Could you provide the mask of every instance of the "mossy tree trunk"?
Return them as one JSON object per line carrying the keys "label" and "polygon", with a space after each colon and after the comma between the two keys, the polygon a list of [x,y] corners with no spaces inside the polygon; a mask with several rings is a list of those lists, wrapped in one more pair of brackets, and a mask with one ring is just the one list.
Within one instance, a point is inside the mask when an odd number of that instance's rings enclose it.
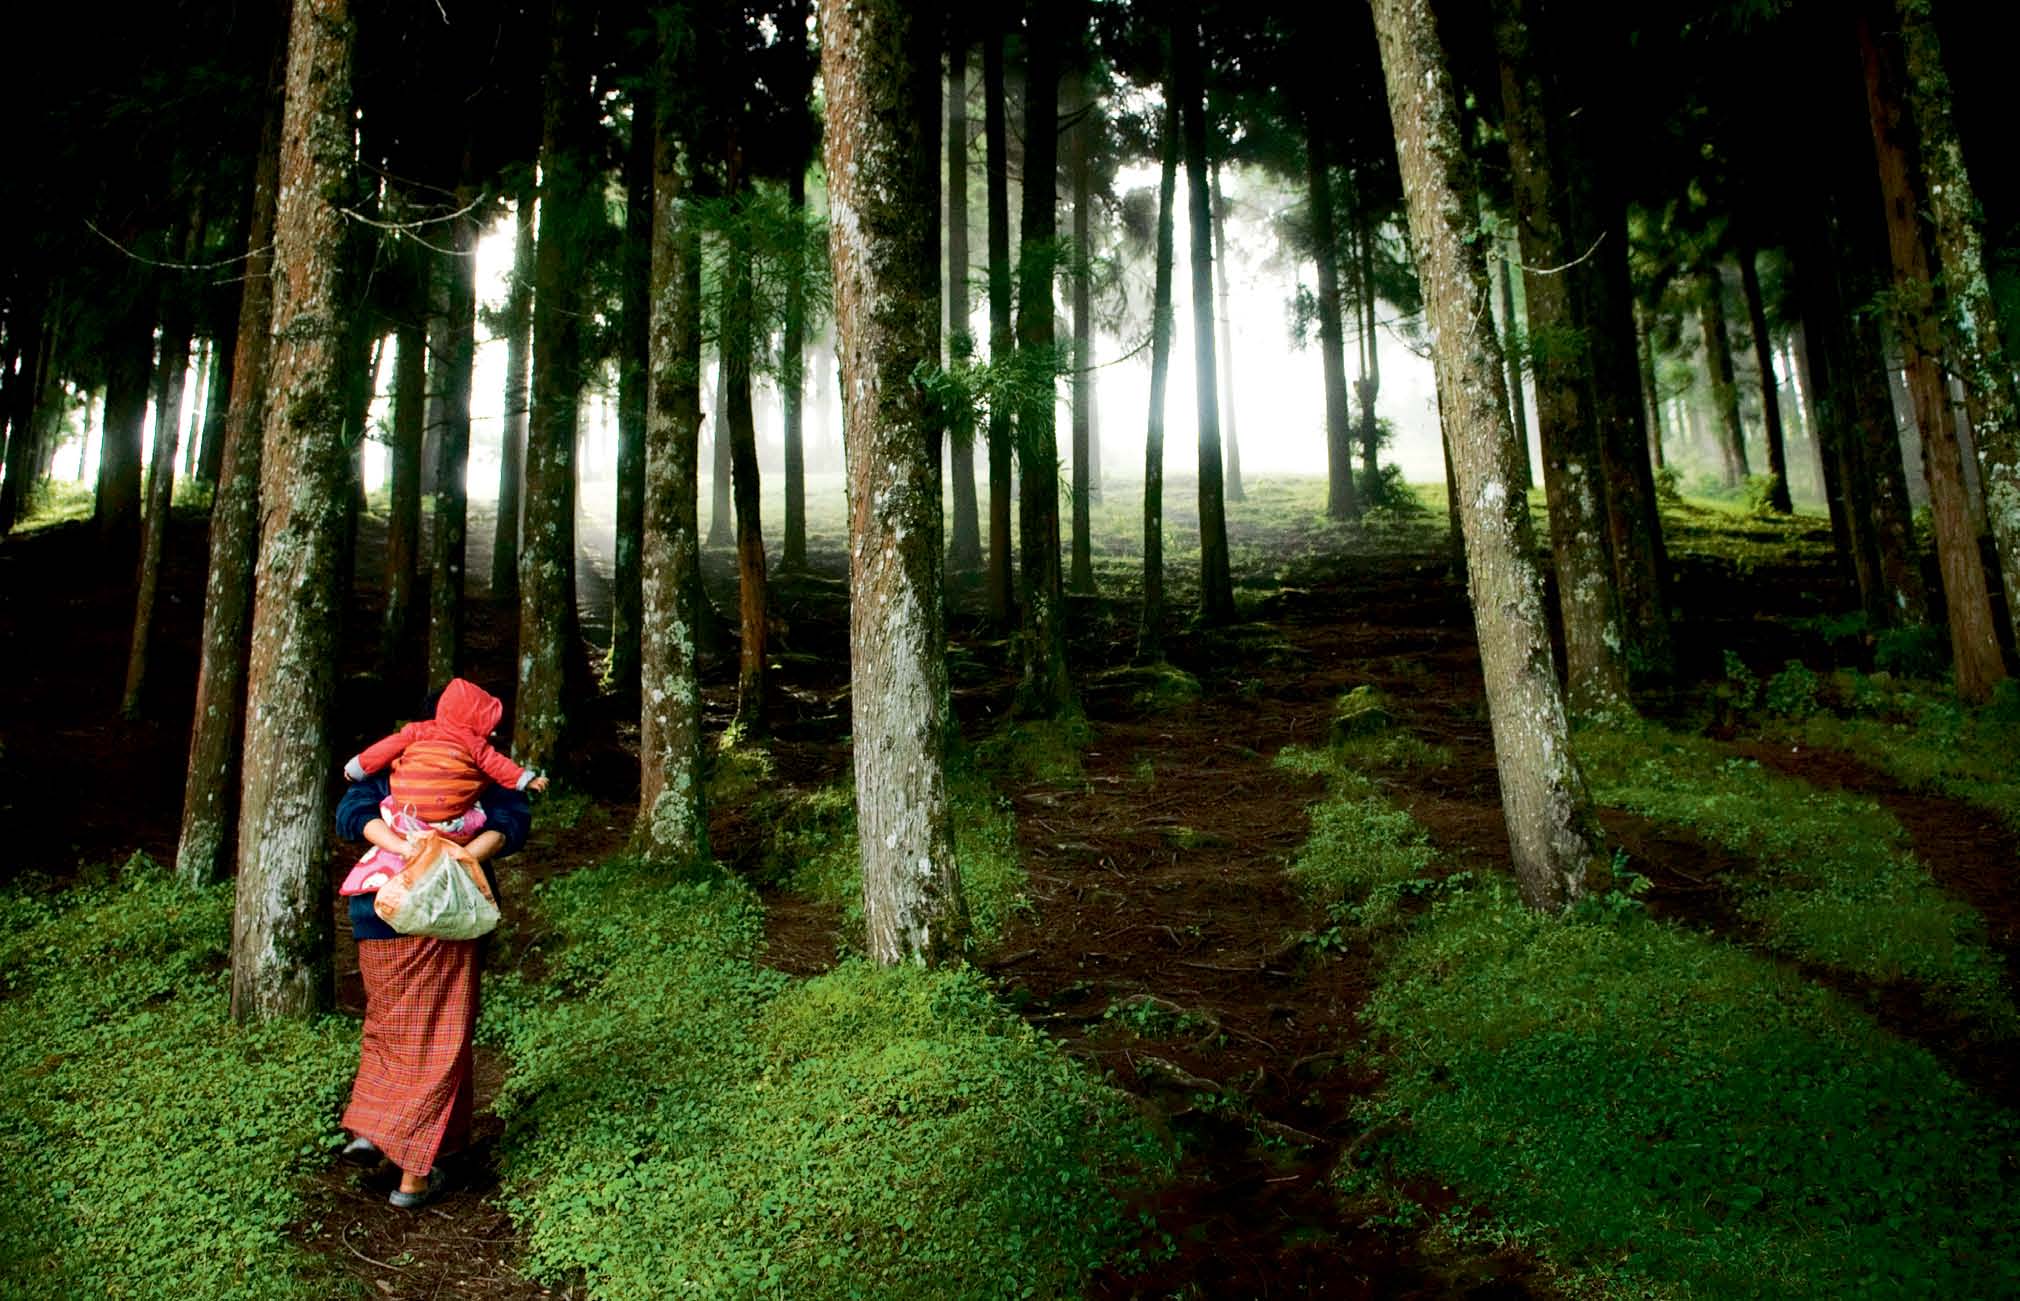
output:
{"label": "mossy tree trunk", "polygon": [[1143,505],[1143,598],[1137,646],[1138,658],[1147,662],[1162,661],[1165,612],[1163,543],[1163,479],[1166,400],[1174,327],[1172,298],[1173,294],[1176,177],[1180,132],[1176,96],[1167,95],[1160,144],[1161,154],[1154,275],[1152,352],[1145,450],[1145,483]]}
{"label": "mossy tree trunk", "polygon": [[709,850],[697,652],[700,612],[698,504],[701,350],[701,242],[686,188],[690,157],[679,134],[664,120],[657,126],[654,159],[648,402],[645,435],[644,544],[642,554],[640,805],[634,843],[651,860],[679,865],[708,862]]}
{"label": "mossy tree trunk", "polygon": [[1724,299],[1723,278],[1715,264],[1707,261],[1699,270],[1698,310],[1711,399],[1717,416],[1716,447],[1724,481],[1727,487],[1739,487],[1750,473],[1739,406]]}
{"label": "mossy tree trunk", "polygon": [[1893,320],[1899,336],[1922,446],[1958,692],[1965,700],[1984,701],[2006,674],[1966,485],[1963,460],[1943,367],[1945,340],[1914,185],[1914,159],[1901,99],[1900,71],[1883,52],[1868,20],[1861,16],[1855,22],[1864,66],[1870,118],[1894,275]]}
{"label": "mossy tree trunk", "polygon": [[968,929],[945,778],[948,708],[939,552],[941,497],[937,459],[928,455],[931,414],[914,376],[933,361],[938,298],[928,224],[938,219],[931,181],[939,159],[921,138],[938,75],[931,23],[899,0],[822,0],[822,76],[827,104],[826,162],[835,213],[830,242],[850,436],[852,718],[858,835],[861,848],[866,946],[873,961],[941,963],[958,959]]}
{"label": "mossy tree trunk", "polygon": [[1198,442],[1198,503],[1201,539],[1199,620],[1207,627],[1231,622],[1235,615],[1225,517],[1222,449],[1220,439],[1213,296],[1212,217],[1206,145],[1204,68],[1198,24],[1188,16],[1174,35],[1181,46],[1178,59],[1182,129],[1188,186]]}
{"label": "mossy tree trunk", "polygon": [[1508,421],[1502,357],[1491,329],[1490,290],[1477,223],[1477,187],[1464,149],[1452,82],[1428,0],[1374,0],[1373,6],[1415,256],[1432,332],[1438,389],[1451,452],[1504,809],[1517,879],[1525,899],[1535,908],[1560,909],[1601,883],[1604,871],[1599,835],[1583,779],[1569,747],[1567,714],[1553,667],[1526,500],[1517,490],[1520,455]]}
{"label": "mossy tree trunk", "polygon": [[1592,387],[1592,354],[1571,267],[1566,198],[1558,166],[1561,142],[1552,136],[1551,109],[1534,49],[1526,7],[1518,0],[1495,0],[1493,14],[1519,239],[1525,269],[1524,286],[1548,511],[1566,653],[1568,694],[1571,707],[1580,713],[1601,714],[1627,705],[1628,679]]}
{"label": "mossy tree trunk", "polygon": [[1752,345],[1760,378],[1764,432],[1769,473],[1773,480],[1768,503],[1769,510],[1788,515],[1792,510],[1783,424],[1773,361],[1773,347],[1757,267],[1758,251],[1749,243],[1741,246],[1738,252],[1743,297],[1748,313]]}
{"label": "mossy tree trunk", "polygon": [[248,674],[244,772],[238,836],[238,875],[232,939],[231,1015],[240,1023],[321,1012],[333,1005],[332,922],[328,883],[329,708],[333,697],[339,616],[335,603],[351,463],[344,440],[345,382],[341,361],[352,311],[350,244],[340,207],[350,202],[354,123],[351,100],[352,24],[346,0],[296,0],[291,23],[274,239],[272,336],[262,460],[261,529]]}
{"label": "mossy tree trunk", "polygon": [[519,590],[518,687],[511,755],[524,766],[547,769],[558,758],[564,738],[567,669],[577,635],[574,581],[577,416],[581,381],[581,335],[587,255],[584,234],[594,225],[599,195],[584,17],[574,0],[554,0],[550,16],[551,47],[545,77],[541,151],[542,211],[535,258],[532,399],[527,447]]}
{"label": "mossy tree trunk", "polygon": [[[988,272],[991,360],[1004,362],[1015,349],[1011,305],[1012,278],[1009,251],[1009,216],[1007,166],[1007,120],[1003,45],[1005,37],[999,20],[988,23],[983,40],[984,67]],[[986,587],[990,617],[999,627],[1007,627],[1013,616],[1011,465],[1013,450],[1012,414],[1005,403],[992,403],[988,414],[989,546]]]}
{"label": "mossy tree trunk", "polygon": [[655,132],[654,94],[647,88],[634,98],[631,132],[624,163],[626,202],[621,260],[618,425],[611,642],[604,672],[605,685],[626,699],[639,689],[642,604],[641,550],[643,541],[644,447],[648,386]]}
{"label": "mossy tree trunk", "polygon": [[[972,357],[974,350],[970,328],[969,279],[970,273],[968,187],[969,119],[967,113],[968,79],[968,37],[958,14],[954,19],[947,60],[948,70],[946,145],[947,171],[946,194],[948,271],[947,290],[948,316],[947,353],[951,363]],[[952,532],[947,568],[966,572],[982,565],[981,537],[974,462],[974,421],[972,411],[965,409],[952,413],[949,459],[952,476]]]}
{"label": "mossy tree trunk", "polygon": [[194,712],[175,871],[179,880],[194,888],[225,878],[230,869],[252,607],[252,584],[245,581],[257,558],[265,398],[274,290],[272,245],[276,214],[286,43],[276,34],[277,51],[261,123],[250,202],[245,270],[231,370],[233,376],[223,432],[209,534],[209,556]]}
{"label": "mossy tree trunk", "polygon": [[521,185],[515,200],[515,249],[505,311],[507,357],[491,588],[494,599],[513,599],[517,593],[525,449],[530,409],[529,376],[535,248],[535,188],[530,180]]}

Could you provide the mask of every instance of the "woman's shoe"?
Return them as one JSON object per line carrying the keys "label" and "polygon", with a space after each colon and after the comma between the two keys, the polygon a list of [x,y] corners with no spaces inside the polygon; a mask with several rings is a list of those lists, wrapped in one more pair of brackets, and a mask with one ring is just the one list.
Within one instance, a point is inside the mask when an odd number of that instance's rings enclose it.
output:
{"label": "woman's shoe", "polygon": [[430,1170],[424,1190],[414,1192],[407,1192],[397,1188],[389,1194],[389,1203],[397,1209],[418,1209],[436,1200],[446,1191],[448,1182],[446,1171],[439,1164]]}
{"label": "woman's shoe", "polygon": [[382,1153],[370,1139],[360,1136],[352,1139],[342,1150],[340,1154],[344,1161],[365,1168],[376,1166],[381,1159]]}

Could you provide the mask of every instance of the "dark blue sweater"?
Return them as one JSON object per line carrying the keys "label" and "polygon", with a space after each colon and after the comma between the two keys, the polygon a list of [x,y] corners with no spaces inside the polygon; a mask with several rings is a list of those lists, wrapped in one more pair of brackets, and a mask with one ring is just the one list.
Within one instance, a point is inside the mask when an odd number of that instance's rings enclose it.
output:
{"label": "dark blue sweater", "polygon": [[[500,832],[506,842],[492,859],[509,855],[521,849],[531,828],[530,806],[525,794],[494,785],[487,786],[479,799],[487,819],[485,829]],[[362,842],[365,824],[381,816],[380,803],[390,795],[389,778],[382,773],[348,785],[335,813],[336,832],[345,841]],[[402,937],[375,914],[376,892],[350,897],[349,912],[355,940],[394,939]],[[496,896],[497,884],[491,859],[481,864]]]}

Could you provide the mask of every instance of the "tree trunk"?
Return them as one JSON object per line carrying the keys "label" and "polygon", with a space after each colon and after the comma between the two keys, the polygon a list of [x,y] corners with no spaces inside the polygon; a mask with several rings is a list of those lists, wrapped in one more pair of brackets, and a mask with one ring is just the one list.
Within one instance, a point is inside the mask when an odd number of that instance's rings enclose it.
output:
{"label": "tree trunk", "polygon": [[733,466],[733,435],[728,424],[729,380],[728,367],[718,344],[717,375],[712,430],[711,515],[707,546],[727,546],[734,542],[732,494]]}
{"label": "tree trunk", "polygon": [[1017,418],[1023,628],[1020,709],[1039,716],[1056,717],[1074,707],[1065,654],[1064,605],[1060,559],[1058,460],[1054,371],[1055,319],[1052,288],[1055,255],[1058,86],[1056,15],[1039,7],[1030,11],[1027,29],[1026,109],[1017,334],[1022,374],[1029,391],[1021,395]]}
{"label": "tree trunk", "polygon": [[1724,306],[1722,278],[1714,264],[1706,263],[1700,270],[1699,318],[1711,395],[1719,423],[1717,447],[1726,486],[1738,488],[1750,473],[1741,421]]}
{"label": "tree trunk", "polygon": [[211,519],[203,627],[176,868],[177,879],[196,889],[224,878],[230,869],[231,829],[235,812],[252,594],[246,575],[253,572],[257,557],[264,408],[274,295],[272,242],[275,228],[286,45],[276,33],[276,49],[259,136],[247,228],[247,252],[227,404]]}
{"label": "tree trunk", "polygon": [[[446,352],[441,369],[444,386],[433,509],[427,681],[431,689],[443,686],[461,670],[467,529],[467,472],[470,438],[470,408],[475,349],[476,269],[476,233],[474,221],[464,216],[452,224],[445,336]],[[456,196],[459,209],[471,202],[475,195],[460,186]]]}
{"label": "tree trunk", "polygon": [[529,375],[535,247],[535,208],[537,192],[529,179],[515,197],[515,251],[505,310],[507,357],[491,588],[493,599],[516,600],[517,591],[525,449],[530,412]]}
{"label": "tree trunk", "polygon": [[1912,179],[1913,173],[1899,93],[1898,70],[1884,64],[1869,23],[1862,15],[1856,20],[1894,275],[1893,307],[1922,442],[1958,692],[1966,700],[1983,702],[2006,675],[1966,488],[1963,463],[1942,368],[1944,342]]}
{"label": "tree trunk", "polygon": [[[970,360],[975,352],[970,327],[969,278],[971,271],[969,251],[968,179],[969,127],[967,113],[967,38],[957,17],[948,53],[947,168],[948,329],[947,352],[950,363]],[[949,571],[969,571],[982,565],[980,526],[974,467],[974,421],[972,409],[964,408],[954,413],[950,452],[952,476],[952,538],[947,562]]]}
{"label": "tree trunk", "polygon": [[204,404],[209,396],[213,349],[208,339],[199,338],[194,341],[196,348],[195,377],[192,385],[187,429],[179,445],[182,459],[181,477],[186,481],[194,481],[205,416]]}
{"label": "tree trunk", "polygon": [[780,385],[783,414],[783,468],[785,507],[785,523],[781,569],[791,573],[806,569],[806,496],[804,458],[805,278],[809,269],[802,265],[804,241],[800,232],[805,219],[805,158],[796,160],[788,180],[789,209],[794,225],[792,264],[789,268],[784,313]]}
{"label": "tree trunk", "polygon": [[48,301],[39,283],[17,293],[9,320],[9,342],[19,364],[6,372],[5,402],[0,414],[6,419],[8,433],[4,465],[4,483],[0,483],[0,537],[11,531],[20,518],[30,497],[35,459],[35,412],[37,400],[37,377],[49,335],[45,314]]}
{"label": "tree trunk", "polygon": [[1649,455],[1654,469],[1665,468],[1661,403],[1654,348],[1646,309],[1636,302],[1633,309],[1637,344],[1637,358],[1644,403]]}
{"label": "tree trunk", "polygon": [[95,519],[103,551],[116,556],[131,555],[139,535],[141,503],[141,436],[148,401],[154,351],[152,311],[137,307],[114,327],[113,338],[108,341],[106,400],[97,476]]}
{"label": "tree trunk", "polygon": [[1895,619],[1904,624],[1928,623],[1934,615],[1916,548],[1914,523],[1898,422],[1879,323],[1868,313],[1847,321],[1855,416],[1849,435],[1862,440],[1859,463],[1864,480],[1870,484],[1871,514],[1880,575]]}
{"label": "tree trunk", "polygon": [[626,200],[621,289],[618,424],[611,642],[604,675],[607,688],[627,699],[639,690],[640,678],[645,423],[647,419],[654,172],[654,96],[648,88],[635,96],[631,134],[625,161]]}
{"label": "tree trunk", "polygon": [[[136,577],[136,600],[121,709],[121,718],[136,722],[142,714],[156,602],[171,516],[177,452],[191,336],[191,325],[184,285],[171,281],[164,284],[162,333],[156,387],[156,417],[140,553]],[[183,262],[188,262],[200,243],[201,216],[192,216],[190,231],[183,245]]]}
{"label": "tree trunk", "polygon": [[948,703],[937,523],[942,508],[937,459],[929,456],[930,415],[914,375],[938,357],[932,338],[938,312],[931,245],[917,213],[935,211],[929,178],[939,161],[923,142],[921,117],[938,83],[931,22],[897,0],[822,0],[822,67],[827,106],[826,161],[835,207],[856,220],[833,225],[831,249],[850,436],[852,729],[866,940],[872,961],[946,963],[959,959],[968,926],[945,779]]}
{"label": "tree trunk", "polygon": [[[1011,312],[1011,273],[1009,253],[1007,159],[1007,124],[1002,29],[998,22],[989,23],[984,35],[985,120],[990,354],[992,362],[1007,362],[1015,346]],[[989,544],[987,590],[990,618],[999,627],[1009,626],[1013,613],[1011,476],[1012,442],[1011,413],[1004,402],[991,403],[987,428],[989,479]]]}
{"label": "tree trunk", "polygon": [[558,759],[564,735],[567,666],[577,634],[574,583],[577,415],[581,381],[581,331],[588,252],[583,235],[593,227],[601,200],[590,106],[591,77],[584,63],[587,25],[573,0],[552,0],[550,54],[545,77],[541,151],[542,211],[535,260],[532,397],[527,448],[520,574],[519,675],[512,755],[523,766],[546,769]]}
{"label": "tree trunk", "polygon": [[1601,453],[1592,392],[1592,355],[1573,275],[1561,270],[1575,259],[1569,247],[1567,201],[1556,168],[1562,141],[1549,135],[1551,120],[1521,0],[1495,0],[1495,33],[1521,251],[1545,484],[1566,652],[1568,698],[1574,712],[1597,715],[1626,706],[1629,695],[1624,630],[1620,621]]}
{"label": "tree trunk", "polygon": [[1154,282],[1152,354],[1145,452],[1143,601],[1137,648],[1138,658],[1149,663],[1163,660],[1162,634],[1165,612],[1162,532],[1165,405],[1173,335],[1174,211],[1180,128],[1175,95],[1167,95],[1160,144],[1161,153]]}
{"label": "tree trunk", "polygon": [[1190,17],[1175,38],[1181,41],[1181,115],[1188,181],[1198,429],[1198,502],[1201,538],[1200,622],[1208,627],[1233,621],[1234,611],[1224,507],[1213,310],[1212,217],[1207,171],[1204,79],[1198,27]]}
{"label": "tree trunk", "polygon": [[697,656],[702,596],[698,580],[698,440],[700,423],[701,251],[699,230],[685,194],[687,155],[669,125],[659,124],[654,157],[650,373],[646,432],[640,752],[641,800],[634,842],[648,860],[678,865],[710,861]]}
{"label": "tree trunk", "polygon": [[1989,525],[2002,572],[2007,614],[2020,643],[2020,389],[2004,343],[2002,325],[1992,297],[1980,209],[1950,108],[1949,79],[1928,0],[1893,0],[1905,56],[1907,95],[1919,136],[1920,190],[1926,197],[1944,292],[1949,359],[1965,384],[1966,402]]}
{"label": "tree trunk", "polygon": [[[1519,357],[1512,349],[1505,351],[1506,381],[1513,428],[1522,452],[1522,488],[1525,493],[1533,486],[1534,474],[1528,451],[1529,440],[1526,409]],[[1512,276],[1508,266],[1515,256],[1503,255],[1495,259],[1498,276],[1504,329],[1513,329],[1517,319]],[[1503,244],[1504,255],[1508,247]]]}
{"label": "tree trunk", "polygon": [[1747,307],[1753,349],[1760,376],[1764,428],[1770,475],[1772,479],[1768,506],[1775,513],[1787,514],[1792,512],[1783,426],[1773,363],[1773,350],[1757,267],[1757,252],[1751,244],[1743,244],[1738,252],[1743,295]]}
{"label": "tree trunk", "polygon": [[[211,344],[211,360],[200,448],[194,478],[199,482],[211,486],[215,503],[223,453],[230,397],[235,375],[235,341],[226,338],[222,322]],[[235,326],[237,316],[235,312],[228,320]],[[244,285],[241,281],[239,297],[243,299]]]}
{"label": "tree trunk", "polygon": [[1306,121],[1307,181],[1314,258],[1318,283],[1318,306],[1325,401],[1328,465],[1328,516],[1334,519],[1358,518],[1362,508],[1354,485],[1352,433],[1344,365],[1344,331],[1341,317],[1336,235],[1329,170],[1322,127],[1315,115]]}
{"label": "tree trunk", "polygon": [[[395,672],[413,629],[421,542],[420,470],[426,405],[426,325],[424,313],[426,289],[413,295],[398,326],[395,347],[393,418],[387,464],[389,510],[384,563],[384,611],[379,658],[382,678]],[[416,276],[426,276],[431,268],[427,260],[414,258]]]}
{"label": "tree trunk", "polygon": [[1373,285],[1373,235],[1362,196],[1357,193],[1353,209],[1354,239],[1358,260],[1356,300],[1360,318],[1358,331],[1361,342],[1361,372],[1353,387],[1360,407],[1359,427],[1363,478],[1362,501],[1373,502],[1381,491],[1380,474],[1377,457],[1379,438],[1376,410],[1380,381],[1376,302]]}
{"label": "tree trunk", "polygon": [[[266,379],[261,531],[249,664],[236,900],[232,940],[232,1017],[240,1023],[323,1012],[333,1004],[332,927],[328,873],[329,709],[334,692],[341,531],[351,469],[343,431],[345,378],[340,364],[352,301],[347,230],[339,207],[350,202],[354,123],[350,92],[353,33],[346,0],[296,0],[291,25],[274,241],[271,360]],[[245,367],[250,382],[260,368]]]}
{"label": "tree trunk", "polygon": [[1077,70],[1072,75],[1071,175],[1073,211],[1071,280],[1074,336],[1070,390],[1072,453],[1072,507],[1069,591],[1090,596],[1094,590],[1091,556],[1090,410],[1092,344],[1090,238],[1090,123],[1093,107],[1086,90],[1086,72]]}
{"label": "tree trunk", "polygon": [[1228,501],[1245,501],[1245,493],[1241,471],[1235,399],[1235,369],[1226,242],[1226,202],[1221,188],[1221,166],[1216,160],[1211,167],[1211,192],[1216,280],[1216,311],[1218,331],[1219,390],[1222,396],[1223,429],[1226,451],[1226,471],[1225,494]]}
{"label": "tree trunk", "polygon": [[726,431],[732,458],[735,527],[739,580],[739,664],[736,719],[748,737],[765,734],[767,577],[760,515],[759,474],[751,399],[752,350],[756,347],[751,254],[747,229],[741,226],[733,239],[731,273],[727,284],[722,343],[727,392]]}
{"label": "tree trunk", "polygon": [[1490,288],[1476,231],[1477,193],[1465,151],[1449,74],[1427,0],[1374,0],[1374,12],[1417,264],[1432,332],[1439,390],[1449,425],[1473,603],[1514,868],[1525,899],[1535,908],[1559,909],[1604,881],[1600,837],[1569,742],[1567,716],[1552,664],[1526,500],[1516,491],[1521,459],[1507,418],[1502,359],[1491,331]]}

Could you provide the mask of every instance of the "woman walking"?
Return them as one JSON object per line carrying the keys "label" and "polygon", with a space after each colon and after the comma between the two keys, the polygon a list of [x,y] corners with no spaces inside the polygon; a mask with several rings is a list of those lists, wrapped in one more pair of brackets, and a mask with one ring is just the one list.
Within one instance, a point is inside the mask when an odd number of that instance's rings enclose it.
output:
{"label": "woman walking", "polygon": [[[445,1180],[440,1158],[461,1151],[467,1141],[472,1114],[472,1043],[479,1005],[480,940],[449,940],[399,934],[376,915],[376,892],[351,895],[349,911],[366,998],[360,1065],[341,1126],[354,1137],[343,1155],[367,1166],[383,1155],[402,1170],[401,1184],[389,1197],[394,1206],[409,1209],[427,1204],[443,1191]],[[484,828],[465,847],[481,864],[496,896],[492,859],[520,849],[530,828],[530,808],[523,792],[491,784],[479,796]],[[335,821],[339,836],[405,855],[407,840],[385,820],[381,806],[391,789],[384,773],[351,783],[339,804]]]}

